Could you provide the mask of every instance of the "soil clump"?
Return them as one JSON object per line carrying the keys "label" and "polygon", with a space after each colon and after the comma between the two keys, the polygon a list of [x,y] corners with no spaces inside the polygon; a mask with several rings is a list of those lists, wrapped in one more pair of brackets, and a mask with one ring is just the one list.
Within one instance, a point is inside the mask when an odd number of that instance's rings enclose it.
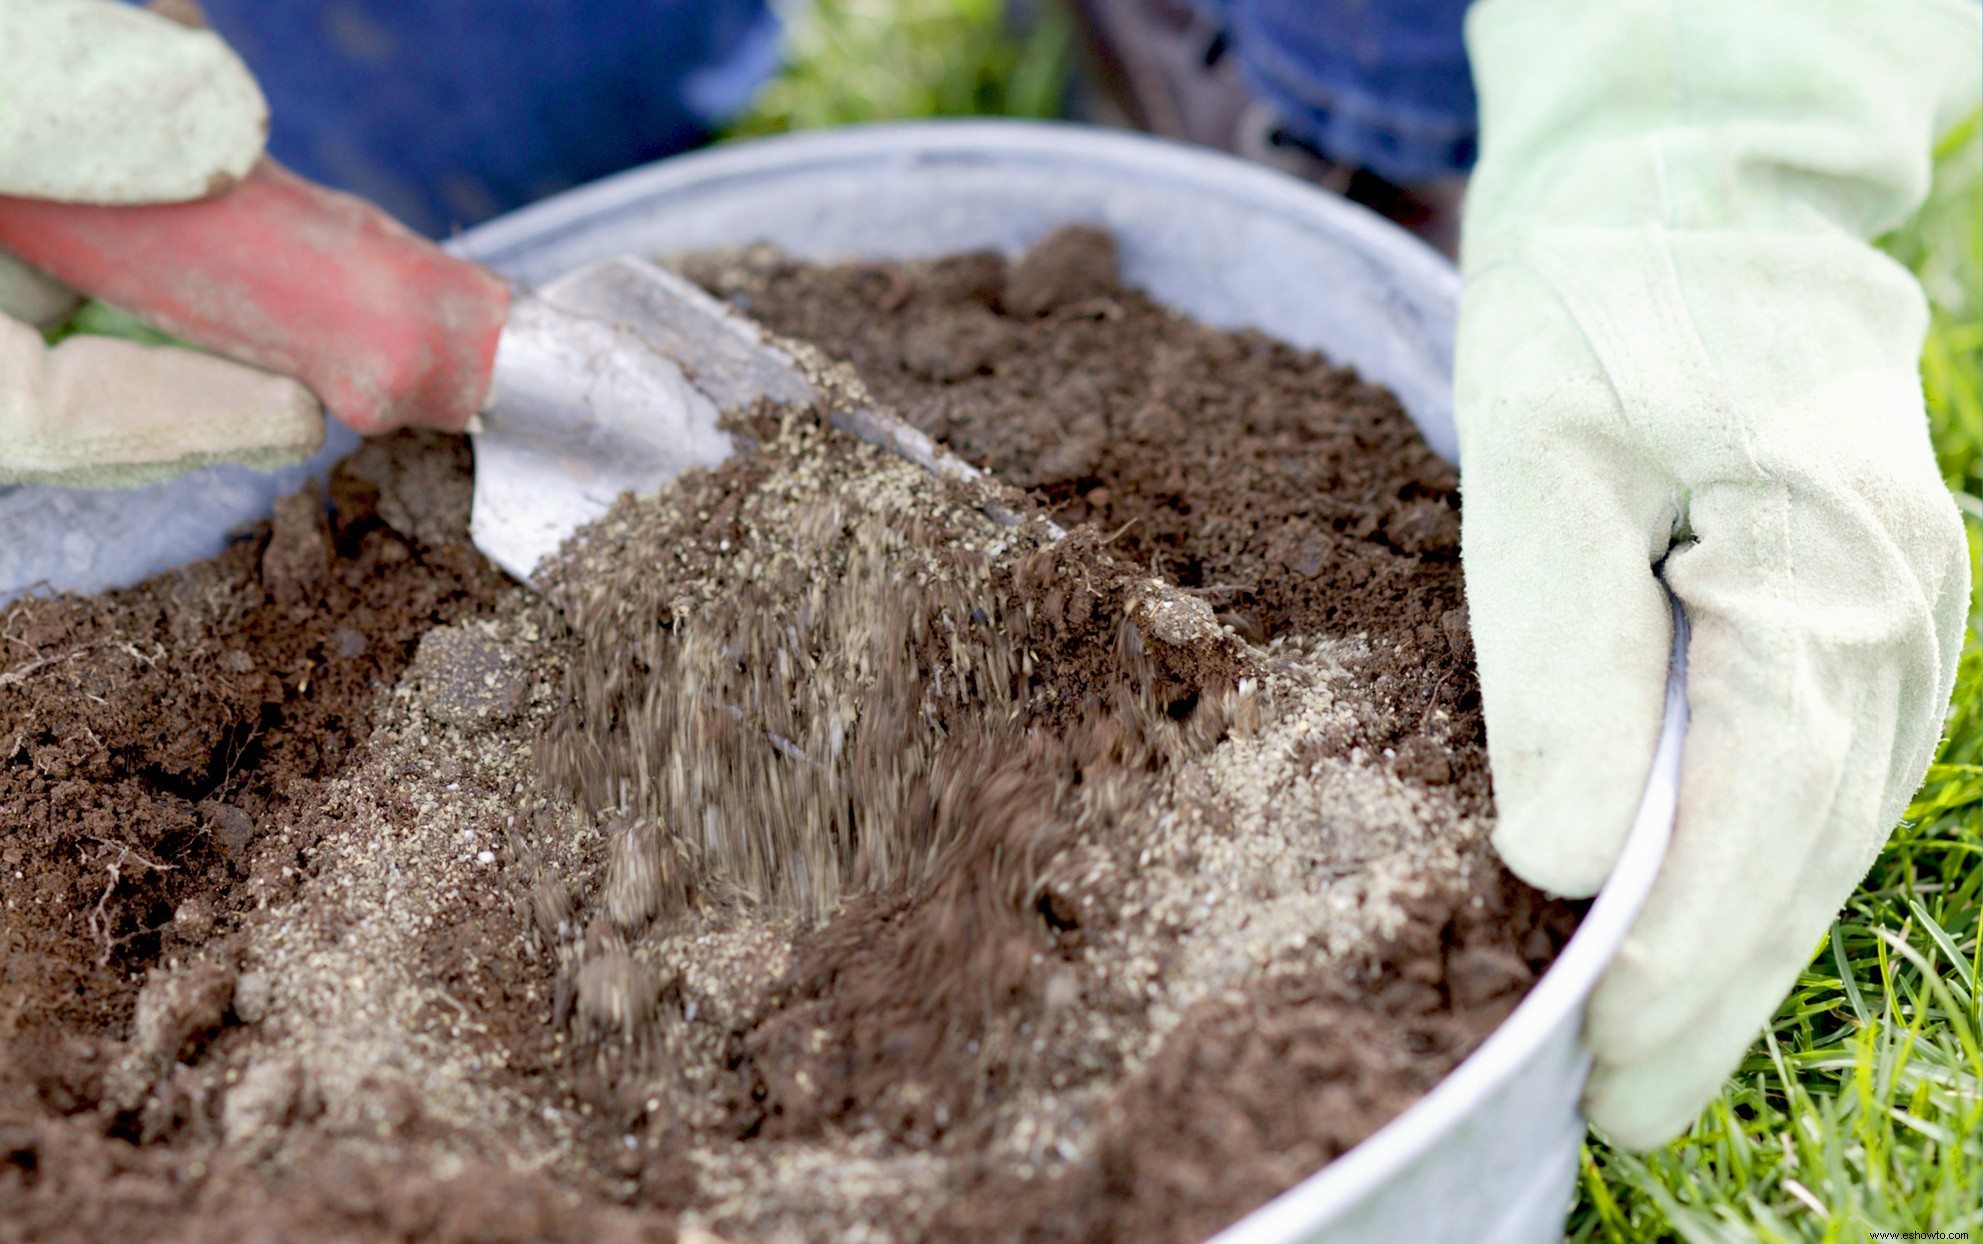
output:
{"label": "soil clump", "polygon": [[1190,1240],[1204,1237],[1345,1150],[1429,1088],[1503,1019],[1574,927],[1575,914],[1509,879],[1487,850],[1488,785],[1458,578],[1454,483],[1388,395],[1305,351],[1192,324],[1122,285],[1105,235],[1067,229],[1021,257],[810,267],[764,250],[685,258],[685,272],[789,337],[831,400],[883,402],[1010,484],[995,505],[827,427],[816,410],[733,412],[753,450],[653,497],[625,497],[539,575],[540,595],[509,584],[466,543],[466,449],[445,437],[377,442],[214,559],[103,597],[30,599],[0,610],[0,882],[8,957],[0,995],[0,1241],[111,1237],[459,1240]]}

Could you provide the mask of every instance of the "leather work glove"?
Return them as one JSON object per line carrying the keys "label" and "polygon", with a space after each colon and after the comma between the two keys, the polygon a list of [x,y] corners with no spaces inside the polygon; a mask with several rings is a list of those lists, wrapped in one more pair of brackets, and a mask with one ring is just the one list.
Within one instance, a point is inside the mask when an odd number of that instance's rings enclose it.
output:
{"label": "leather work glove", "polygon": [[1963,531],[1929,445],[1918,366],[1928,319],[1923,291],[1904,269],[1868,244],[1916,212],[1928,193],[1934,140],[1971,114],[1983,93],[1983,18],[1969,0],[1487,0],[1472,10],[1467,33],[1480,95],[1483,147],[1466,206],[1456,392],[1464,493],[1463,557],[1499,811],[1494,843],[1516,874],[1557,895],[1593,895],[1615,860],[1647,778],[1659,726],[1672,629],[1662,579],[1690,620],[1689,727],[1672,845],[1640,917],[1591,1002],[1585,1036],[1596,1057],[1585,1108],[1613,1142],[1647,1148],[1678,1134],[1731,1071],[1782,999],[1908,803],[1936,747],[1956,668],[1971,577]]}
{"label": "leather work glove", "polygon": [[[0,0],[0,194],[82,203],[116,205],[186,201],[222,191],[244,175],[261,154],[267,127],[267,106],[247,70],[216,36],[110,0]],[[0,483],[30,480],[103,487],[147,482],[218,460],[268,467],[306,458],[323,440],[323,418],[317,399],[296,381],[191,350],[75,335],[50,348],[37,329],[62,318],[76,304],[72,292],[0,252]]]}

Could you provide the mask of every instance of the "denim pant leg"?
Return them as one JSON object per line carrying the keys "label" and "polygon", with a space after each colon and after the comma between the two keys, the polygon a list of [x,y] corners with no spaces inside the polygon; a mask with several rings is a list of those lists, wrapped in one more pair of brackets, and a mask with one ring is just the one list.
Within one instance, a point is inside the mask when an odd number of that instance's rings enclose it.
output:
{"label": "denim pant leg", "polygon": [[209,20],[253,69],[271,103],[270,153],[300,174],[369,198],[420,232],[436,237],[560,190],[692,146],[741,106],[777,66],[779,27],[766,0],[202,0]]}
{"label": "denim pant leg", "polygon": [[1190,0],[1193,6],[1224,28],[1250,86],[1279,113],[1286,130],[1339,164],[1365,168],[1390,181],[1408,185],[1463,171],[1473,163],[1477,136],[1476,103],[1463,40],[1463,21],[1467,0]]}

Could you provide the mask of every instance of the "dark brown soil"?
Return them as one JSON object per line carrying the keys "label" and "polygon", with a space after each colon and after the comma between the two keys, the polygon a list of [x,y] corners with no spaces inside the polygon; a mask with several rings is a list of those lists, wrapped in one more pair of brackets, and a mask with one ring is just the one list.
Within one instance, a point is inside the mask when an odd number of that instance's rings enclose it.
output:
{"label": "dark brown soil", "polygon": [[[1489,789],[1457,561],[1457,486],[1386,392],[1265,336],[1202,329],[1119,285],[1106,237],[1073,229],[1015,262],[984,254],[916,265],[803,266],[764,252],[688,261],[689,272],[780,332],[852,362],[875,397],[1033,497],[1074,533],[987,588],[1041,662],[1014,685],[1018,716],[979,740],[965,779],[908,792],[936,848],[911,876],[868,882],[798,934],[769,1008],[734,1018],[714,1123],[655,1125],[644,1150],[612,1109],[612,1084],[553,1048],[551,1030],[586,1014],[586,976],[547,1007],[551,965],[511,953],[571,913],[566,891],[479,889],[427,940],[425,961],[451,981],[470,1049],[511,1051],[512,1088],[596,1120],[574,1140],[577,1180],[476,1165],[445,1181],[306,1138],[279,1167],[220,1143],[222,1104],[262,1003],[235,972],[256,912],[334,884],[316,864],[324,784],[361,768],[384,700],[433,630],[424,703],[437,722],[507,719],[531,690],[450,622],[490,614],[506,581],[466,544],[466,446],[440,437],[376,443],[215,558],[103,597],[30,599],[0,611],[0,1240],[674,1240],[676,1213],[708,1210],[711,1194],[667,1144],[769,1145],[875,1129],[891,1145],[961,1154],[937,1204],[902,1205],[905,1239],[1194,1241],[1306,1176],[1409,1105],[1497,1026],[1561,945],[1576,919],[1491,866],[1424,894],[1398,937],[1322,968],[1262,975],[1191,1005],[1152,1057],[1127,1069],[1082,1160],[1045,1173],[971,1157],[1001,1093],[1024,1074],[1114,1075],[1126,1069],[1025,1067],[998,1042],[1051,1022],[1058,990],[1102,990],[1077,964],[1109,927],[1107,881],[1090,893],[1045,866],[1113,823],[1091,814],[1096,782],[1163,766],[1226,735],[1237,676],[1320,639],[1364,684],[1355,720],[1314,740],[1313,758],[1366,758],[1473,815],[1487,812]],[[1142,638],[1124,665],[1134,582],[1148,572],[1188,590],[1230,628],[1212,658]],[[686,485],[705,501],[682,556],[740,541],[753,462],[746,459]],[[564,701],[623,721],[642,684],[569,675]],[[651,594],[612,603],[662,620],[707,606],[668,597],[664,574]],[[595,729],[598,756],[571,761],[563,782],[580,792],[616,744]],[[315,1107],[300,1093],[278,1122],[306,1134]],[[133,1091],[126,1070],[140,1056],[171,1071]],[[623,947],[619,931],[595,917],[582,939]],[[684,886],[661,906],[717,902]],[[1121,706],[1140,696],[1147,728]]]}
{"label": "dark brown soil", "polygon": [[[226,935],[240,913],[294,886],[301,840],[293,826],[310,803],[313,781],[337,771],[369,733],[372,699],[396,680],[428,627],[487,609],[505,579],[465,542],[426,543],[388,526],[380,502],[430,509],[448,499],[427,494],[406,502],[380,488],[407,459],[435,466],[465,520],[466,442],[409,438],[370,446],[332,476],[330,505],[313,489],[281,501],[273,521],[244,532],[221,556],[101,597],[23,598],[0,612],[0,815],[7,827],[0,853],[0,896],[9,929],[0,1021],[15,1067],[64,1041],[126,1026],[142,968],[174,950]],[[0,1077],[0,1094],[23,1091],[19,1077]]]}
{"label": "dark brown soil", "polygon": [[190,1063],[243,1034],[229,965],[245,918],[304,882],[315,791],[363,749],[377,696],[396,682],[430,627],[486,612],[507,580],[466,541],[469,457],[462,439],[408,435],[369,445],[332,474],[328,494],[312,489],[281,502],[272,521],[245,530],[221,556],[104,596],[24,599],[0,610],[0,1014],[0,1241],[293,1239],[592,1240],[614,1224],[594,1212],[573,1212],[542,1179],[485,1170],[444,1186],[329,1154],[304,1177],[272,1178],[246,1159],[209,1165],[169,1142],[210,1138],[212,1101],[116,1101],[105,1085],[133,1028],[133,1007],[150,968],[197,960],[192,986],[165,1017],[164,1056]]}
{"label": "dark brown soil", "polygon": [[91,1119],[70,1117],[0,1127],[0,1240],[92,1244],[135,1240],[165,1244],[416,1241],[438,1244],[669,1244],[677,1238],[670,1219],[596,1204],[577,1205],[549,1178],[496,1166],[469,1169],[446,1181],[328,1152],[295,1175],[271,1174],[248,1159],[225,1156],[214,1162],[190,1161],[181,1148],[136,1144],[104,1135]]}
{"label": "dark brown soil", "polygon": [[[1096,1159],[1058,1178],[1027,1180],[995,1168],[947,1206],[931,1239],[968,1240],[1193,1242],[1203,1240],[1335,1159],[1427,1092],[1507,1016],[1575,929],[1576,913],[1503,874],[1481,885],[1479,907],[1444,896],[1421,903],[1407,931],[1356,968],[1280,977],[1240,999],[1200,1006],[1113,1105]],[[1014,1225],[1012,1205],[1032,1206],[1034,1221]]]}
{"label": "dark brown soil", "polygon": [[[975,464],[1037,495],[1063,525],[1092,524],[1118,558],[1201,594],[1241,636],[1260,644],[1287,633],[1369,638],[1365,669],[1385,711],[1359,740],[1372,751],[1393,748],[1400,773],[1428,783],[1454,782],[1473,808],[1487,806],[1485,765],[1470,760],[1454,769],[1440,743],[1477,754],[1484,744],[1460,572],[1457,476],[1424,443],[1387,389],[1257,332],[1224,333],[1192,322],[1117,282],[1112,240],[1100,231],[1068,228],[1014,263],[987,252],[906,267],[880,263],[821,268],[758,252],[690,263],[687,273],[776,331],[851,362],[877,398]],[[1432,710],[1447,710],[1448,725],[1421,743]]]}

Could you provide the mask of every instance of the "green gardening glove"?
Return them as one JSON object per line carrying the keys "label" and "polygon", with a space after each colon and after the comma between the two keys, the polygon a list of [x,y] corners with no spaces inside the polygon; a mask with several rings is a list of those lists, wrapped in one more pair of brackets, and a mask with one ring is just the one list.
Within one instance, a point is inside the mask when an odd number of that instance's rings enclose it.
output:
{"label": "green gardening glove", "polygon": [[[105,205],[185,201],[222,190],[240,178],[261,155],[267,124],[266,104],[247,70],[216,36],[110,0],[0,0],[0,194]],[[189,350],[82,335],[48,348],[37,329],[74,308],[73,293],[0,252],[0,482],[39,481],[101,486],[140,483],[218,460],[273,466],[305,457],[322,442],[322,408],[308,390],[293,380]]]}
{"label": "green gardening glove", "polygon": [[1659,725],[1671,630],[1662,577],[1693,627],[1687,691],[1692,711],[1673,843],[1640,919],[1592,1000],[1585,1033],[1596,1058],[1586,1110],[1614,1142],[1647,1148],[1679,1132],[1730,1072],[1783,997],[1900,815],[1932,756],[1953,683],[1970,581],[1964,532],[1931,453],[1917,368],[1928,316],[1918,284],[1868,241],[1906,221],[1928,194],[1934,140],[1979,106],[1983,23],[1970,0],[1485,0],[1471,11],[1467,32],[1481,104],[1482,154],[1467,195],[1456,388],[1465,506],[1463,553],[1499,813],[1495,844],[1517,874],[1559,895],[1594,894],[1614,862],[1647,776]]}

